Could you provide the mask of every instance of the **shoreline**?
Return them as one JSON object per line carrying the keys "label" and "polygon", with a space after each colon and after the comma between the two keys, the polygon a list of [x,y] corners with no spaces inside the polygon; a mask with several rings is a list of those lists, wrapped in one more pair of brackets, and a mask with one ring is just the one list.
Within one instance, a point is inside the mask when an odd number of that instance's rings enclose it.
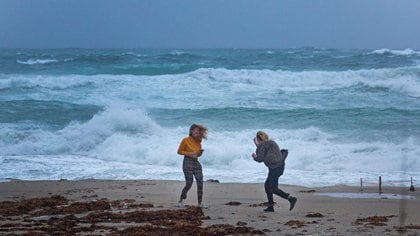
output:
{"label": "shoreline", "polygon": [[[30,179],[8,178],[3,178],[5,179],[0,179],[0,183],[11,182],[16,182],[20,181],[25,182],[51,181],[91,181],[95,180],[100,181],[173,181],[184,182],[184,179],[159,179],[143,178],[135,179],[137,178],[123,179],[110,179],[92,178],[70,179],[65,178],[57,179]],[[281,183],[281,178],[279,181],[279,185],[300,187],[309,188],[319,188],[340,186],[353,187],[360,187],[360,182],[354,181],[355,184],[350,184],[340,183],[328,185],[318,185],[308,186],[296,184]],[[218,179],[211,179],[213,178],[204,179],[204,182],[208,182],[219,181],[219,183],[228,184],[263,184],[265,180],[266,176],[259,182],[244,182],[222,181]],[[395,184],[387,184],[387,180],[382,183],[382,187],[393,188],[398,188],[405,187],[409,188],[409,180],[399,181],[400,182],[405,182],[404,186]],[[376,183],[369,181],[366,185],[364,182],[363,188],[377,188]],[[416,181],[414,179],[414,184]]]}
{"label": "shoreline", "polygon": [[[279,188],[299,198],[294,210],[289,212],[289,203],[285,200],[275,196],[275,213],[265,213],[263,204],[266,200],[263,183],[220,183],[205,181],[203,203],[209,207],[202,210],[205,218],[199,228],[211,227],[215,225],[226,224],[236,227],[249,227],[262,232],[267,235],[290,234],[305,234],[340,235],[358,234],[363,235],[392,235],[398,232],[420,233],[420,191],[410,192],[406,187],[383,187],[383,193],[410,195],[415,199],[367,198],[339,198],[317,195],[318,193],[339,192],[355,193],[360,192],[360,188],[350,186],[306,187],[280,184]],[[176,205],[185,182],[173,180],[103,180],[92,179],[88,180],[24,181],[18,180],[0,183],[0,202],[20,202],[35,198],[48,198],[54,196],[60,196],[68,199],[69,203],[92,203],[105,200],[140,204],[152,204],[152,208],[146,210],[158,213],[165,210],[174,211],[180,210]],[[196,206],[196,187],[195,182],[188,193],[185,204],[192,207]],[[23,223],[26,215],[22,215],[10,217],[3,216],[9,224]],[[129,204],[127,209],[119,209],[120,212],[142,210],[137,207],[131,208]],[[110,224],[120,229],[132,224],[120,223]],[[378,188],[366,187],[365,193],[375,193]],[[21,232],[16,228],[8,228],[11,234]]]}

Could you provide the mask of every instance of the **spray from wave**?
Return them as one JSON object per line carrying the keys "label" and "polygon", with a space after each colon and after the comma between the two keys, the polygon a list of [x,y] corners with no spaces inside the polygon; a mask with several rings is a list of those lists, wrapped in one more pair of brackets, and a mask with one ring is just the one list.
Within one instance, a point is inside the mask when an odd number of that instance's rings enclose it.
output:
{"label": "spray from wave", "polygon": [[376,50],[375,50],[369,53],[370,54],[390,55],[402,56],[419,55],[420,55],[420,51],[416,51],[412,49],[408,48],[403,50],[396,50],[384,48]]}
{"label": "spray from wave", "polygon": [[2,50],[0,56],[0,179],[10,178],[33,179],[124,178],[182,179],[182,158],[175,153],[180,140],[187,135],[190,123],[203,123],[209,127],[209,140],[203,143],[205,154],[201,159],[206,177],[235,182],[257,182],[265,180],[266,168],[254,162],[250,157],[255,148],[251,140],[257,130],[263,129],[283,147],[290,150],[286,171],[282,179],[285,183],[305,185],[357,184],[360,177],[376,179],[379,174],[385,179],[397,179],[410,175],[418,179],[419,133],[420,72],[418,52],[411,49],[403,50],[382,49],[371,52],[364,50],[343,50],[303,48],[290,50],[113,50],[92,50],[74,49],[52,50]]}
{"label": "spray from wave", "polygon": [[[180,140],[187,135],[188,127],[165,128],[159,125],[141,108],[116,104],[98,113],[89,121],[72,123],[58,131],[35,129],[20,131],[10,129],[6,132],[2,132],[0,139],[3,140],[14,137],[15,143],[2,144],[2,160],[23,156],[27,162],[42,163],[46,166],[56,165],[61,176],[72,178],[69,173],[75,169],[65,167],[71,160],[68,155],[75,155],[74,161],[78,160],[77,156],[85,158],[79,165],[96,163],[102,168],[85,166],[96,177],[104,175],[99,171],[109,171],[113,168],[125,168],[129,170],[126,176],[122,173],[113,173],[123,178],[156,178],[155,173],[163,170],[165,178],[182,179],[181,171],[182,159],[176,152]],[[382,141],[351,143],[341,143],[336,136],[315,127],[302,129],[270,129],[269,134],[281,147],[289,149],[290,155],[287,160],[287,172],[283,179],[288,183],[307,185],[354,183],[362,174],[368,178],[377,173],[387,173],[391,176],[400,172],[398,157],[402,152],[406,157],[406,171],[414,173],[420,171],[416,156],[420,155],[420,150],[416,144],[419,141],[412,138],[403,143],[396,144]],[[210,139],[202,144],[207,151],[201,159],[208,177],[218,178],[223,181],[259,182],[265,177],[265,166],[255,164],[249,156],[255,149],[251,140],[256,130],[243,129],[234,131],[209,130]],[[337,180],[337,173],[349,176]],[[316,181],[307,180],[307,176],[315,177]],[[48,156],[54,157],[49,161]],[[15,175],[18,179],[23,176]],[[9,165],[3,165],[5,169]]]}
{"label": "spray from wave", "polygon": [[47,64],[56,63],[60,61],[53,59],[30,59],[25,61],[19,60],[17,60],[17,63],[25,65],[32,65],[43,64]]}

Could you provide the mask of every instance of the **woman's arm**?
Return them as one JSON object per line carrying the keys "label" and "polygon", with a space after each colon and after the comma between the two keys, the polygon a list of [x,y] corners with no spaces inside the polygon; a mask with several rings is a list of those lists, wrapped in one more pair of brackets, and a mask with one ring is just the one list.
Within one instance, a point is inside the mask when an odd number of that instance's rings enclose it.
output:
{"label": "woman's arm", "polygon": [[188,150],[187,147],[187,143],[184,139],[180,144],[177,152],[179,155],[188,156],[186,157],[196,158],[198,157],[198,153],[194,152],[186,151]]}
{"label": "woman's arm", "polygon": [[179,155],[190,156],[191,152],[189,152],[185,150],[186,148],[186,144],[185,140],[182,140],[182,142],[180,144],[177,152]]}
{"label": "woman's arm", "polygon": [[264,143],[260,143],[257,147],[255,155],[253,155],[254,160],[258,162],[263,162],[265,157],[265,147]]}

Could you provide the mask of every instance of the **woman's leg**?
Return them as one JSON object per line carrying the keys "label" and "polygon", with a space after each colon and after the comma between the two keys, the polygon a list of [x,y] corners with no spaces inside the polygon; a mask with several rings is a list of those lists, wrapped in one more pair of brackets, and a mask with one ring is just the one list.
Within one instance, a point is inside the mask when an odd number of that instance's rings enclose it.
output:
{"label": "woman's leg", "polygon": [[186,183],[186,184],[182,191],[180,198],[180,202],[185,199],[187,198],[187,193],[191,187],[193,182],[194,164],[192,161],[186,158],[184,158],[183,165],[183,170]]}
{"label": "woman's leg", "polygon": [[195,164],[194,175],[196,180],[197,186],[197,191],[198,203],[200,206],[202,202],[203,192],[203,177],[202,168],[201,164],[197,161],[196,166]]}
{"label": "woman's leg", "polygon": [[290,194],[288,193],[286,193],[278,188],[278,183],[279,177],[283,174],[284,170],[284,167],[278,167],[280,168],[275,168],[270,170],[270,171],[272,174],[270,179],[269,188],[271,188],[271,192],[287,200]]}
{"label": "woman's leg", "polygon": [[278,181],[279,177],[283,174],[284,170],[284,167],[278,167],[280,168],[270,169],[269,174],[269,178],[266,179],[269,180],[269,181],[266,187],[270,189],[267,191],[271,193],[271,198],[272,202],[272,195],[273,193],[289,201],[290,205],[289,211],[293,209],[298,199],[294,197],[278,188]]}
{"label": "woman's leg", "polygon": [[271,169],[269,169],[269,172],[266,180],[264,184],[265,191],[267,196],[269,206],[273,206],[274,205],[273,196],[272,188],[271,186],[274,178],[274,176]]}

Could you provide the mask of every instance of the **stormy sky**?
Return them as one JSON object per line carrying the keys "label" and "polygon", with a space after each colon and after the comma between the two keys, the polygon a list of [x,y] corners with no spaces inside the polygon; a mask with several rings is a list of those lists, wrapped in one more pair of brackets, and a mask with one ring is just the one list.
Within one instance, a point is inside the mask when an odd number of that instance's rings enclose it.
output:
{"label": "stormy sky", "polygon": [[0,48],[66,48],[70,47],[83,48],[291,48],[302,47],[375,49],[380,48],[403,49],[407,48],[420,49],[420,1],[416,0],[393,1],[389,0],[226,0],[127,0],[121,1],[113,0],[0,0]]}

